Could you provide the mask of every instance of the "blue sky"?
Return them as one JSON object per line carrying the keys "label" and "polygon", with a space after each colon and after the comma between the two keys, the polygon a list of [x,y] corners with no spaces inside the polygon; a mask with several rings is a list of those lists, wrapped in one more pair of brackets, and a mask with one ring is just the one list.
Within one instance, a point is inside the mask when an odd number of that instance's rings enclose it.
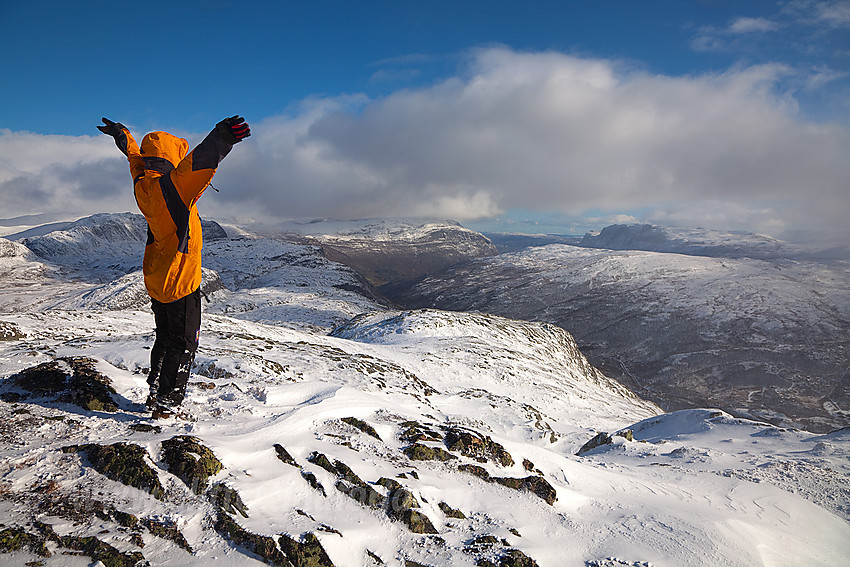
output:
{"label": "blue sky", "polygon": [[779,235],[803,234],[846,219],[850,111],[850,4],[849,0],[522,2],[229,2],[35,2],[5,2],[0,9],[0,49],[5,80],[0,99],[0,217],[63,211],[133,210],[120,157],[94,128],[102,115],[127,124],[138,137],[153,129],[166,129],[196,142],[221,118],[238,113],[247,118],[256,134],[226,159],[216,180],[226,190],[209,200],[207,215],[249,218],[403,216],[452,216],[472,225],[488,218],[487,226],[515,230],[577,232],[618,220],[764,231]]}

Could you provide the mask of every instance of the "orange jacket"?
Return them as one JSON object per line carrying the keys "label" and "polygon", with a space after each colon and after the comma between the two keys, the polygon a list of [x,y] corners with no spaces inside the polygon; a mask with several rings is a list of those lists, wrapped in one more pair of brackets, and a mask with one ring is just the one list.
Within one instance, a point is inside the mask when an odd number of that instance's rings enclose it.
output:
{"label": "orange jacket", "polygon": [[128,158],[133,179],[136,201],[148,224],[148,234],[143,263],[144,280],[149,296],[163,303],[170,303],[188,295],[200,287],[201,279],[202,231],[196,203],[210,182],[221,160],[228,154],[232,147],[215,129],[187,156],[188,141],[165,132],[151,132],[144,137],[140,149],[128,129],[123,128],[123,136],[116,137],[116,143]]}

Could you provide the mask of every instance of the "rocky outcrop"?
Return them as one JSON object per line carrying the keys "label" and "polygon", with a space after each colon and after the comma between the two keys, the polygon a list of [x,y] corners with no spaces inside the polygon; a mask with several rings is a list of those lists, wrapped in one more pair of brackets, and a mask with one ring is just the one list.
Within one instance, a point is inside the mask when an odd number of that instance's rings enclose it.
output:
{"label": "rocky outcrop", "polygon": [[88,444],[76,446],[70,446],[63,448],[64,453],[79,452],[85,454],[94,469],[110,479],[144,491],[159,499],[164,496],[164,489],[155,470],[148,463],[150,458],[146,450],[141,446],[129,443],[116,443],[108,445]]}
{"label": "rocky outcrop", "polygon": [[84,357],[63,357],[26,369],[11,377],[11,383],[18,388],[24,390],[24,394],[12,391],[5,392],[0,396],[7,401],[14,401],[34,399],[43,399],[74,404],[86,410],[112,412],[118,409],[113,397],[116,393],[109,378],[96,370],[96,360]]}
{"label": "rocky outcrop", "polygon": [[162,459],[167,465],[169,471],[180,479],[196,494],[201,494],[206,490],[208,479],[216,474],[222,469],[222,465],[211,450],[200,443],[200,439],[190,436],[177,436],[162,442]]}

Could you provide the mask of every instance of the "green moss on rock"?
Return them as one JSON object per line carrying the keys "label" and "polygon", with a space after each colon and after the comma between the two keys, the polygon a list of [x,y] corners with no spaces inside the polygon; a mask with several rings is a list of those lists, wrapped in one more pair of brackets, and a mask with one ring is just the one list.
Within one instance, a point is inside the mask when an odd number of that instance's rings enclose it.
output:
{"label": "green moss on rock", "polygon": [[278,542],[281,549],[293,567],[334,567],[332,562],[321,545],[317,537],[312,533],[308,533],[303,536],[301,543],[285,535],[280,536]]}
{"label": "green moss on rock", "polygon": [[57,401],[70,403],[90,411],[114,412],[118,409],[112,396],[116,394],[109,378],[96,370],[96,360],[85,357],[65,357],[52,361],[43,363],[20,372],[12,377],[13,384],[30,393],[29,397],[52,398]]}
{"label": "green moss on rock", "polygon": [[180,530],[173,526],[148,518],[140,519],[141,524],[152,534],[160,538],[171,541],[188,552],[193,554],[193,550]]}
{"label": "green moss on rock", "polygon": [[222,465],[211,450],[200,443],[200,440],[192,436],[178,436],[162,442],[162,459],[167,465],[169,471],[180,479],[196,494],[202,494],[206,488],[209,478],[221,471]]}
{"label": "green moss on rock", "polygon": [[502,466],[508,467],[514,465],[514,460],[507,450],[500,444],[494,441],[489,437],[467,429],[453,427],[447,429],[444,440],[447,447],[450,451],[459,452],[463,455],[482,462],[493,461]]}
{"label": "green moss on rock", "polygon": [[51,555],[45,544],[45,537],[29,533],[19,527],[11,527],[0,531],[0,551],[5,552],[13,552],[20,551],[25,549],[33,553],[42,557],[50,557]]}
{"label": "green moss on rock", "polygon": [[461,511],[453,508],[444,502],[439,502],[438,506],[442,512],[446,515],[446,517],[457,519],[467,519],[466,515]]}
{"label": "green moss on rock", "polygon": [[384,497],[371,486],[365,483],[358,484],[350,483],[341,479],[334,485],[337,489],[361,504],[373,508],[382,508],[384,501]]}
{"label": "green moss on rock", "polygon": [[113,519],[120,525],[132,529],[137,528],[140,522],[138,517],[132,514],[116,510],[112,515]]}
{"label": "green moss on rock", "polygon": [[108,478],[149,493],[159,500],[164,496],[164,489],[155,470],[148,465],[146,461],[148,454],[144,448],[135,444],[119,442],[111,445],[86,444],[78,446],[63,447],[63,452],[84,452],[94,469]]}
{"label": "green moss on rock", "polygon": [[225,512],[219,510],[214,527],[218,533],[238,546],[245,548],[248,552],[258,556],[266,563],[275,566],[290,567],[290,563],[286,556],[279,549],[273,538],[252,533],[243,528]]}
{"label": "green moss on rock", "polygon": [[535,560],[529,557],[519,550],[515,549],[509,549],[504,551],[505,553],[499,560],[499,567],[539,567]]}
{"label": "green moss on rock", "polygon": [[414,509],[405,509],[395,514],[395,517],[405,524],[411,532],[421,534],[437,534],[438,532],[426,515]]}
{"label": "green moss on rock", "polygon": [[456,456],[441,448],[428,446],[419,443],[415,443],[404,450],[405,455],[412,460],[426,460],[449,461],[457,458]]}
{"label": "green moss on rock", "polygon": [[122,552],[110,545],[94,537],[61,536],[57,535],[51,526],[40,522],[36,522],[36,527],[45,538],[56,543],[60,547],[80,552],[89,557],[95,562],[99,561],[106,567],[136,567],[147,562],[140,552]]}
{"label": "green moss on rock", "polygon": [[248,510],[237,491],[223,483],[217,483],[210,488],[207,495],[213,504],[219,508],[229,513],[234,515],[238,513],[247,519],[248,515]]}
{"label": "green moss on rock", "polygon": [[402,428],[400,439],[407,443],[413,443],[423,441],[443,441],[443,435],[437,431],[427,427],[415,421],[407,421],[400,424]]}

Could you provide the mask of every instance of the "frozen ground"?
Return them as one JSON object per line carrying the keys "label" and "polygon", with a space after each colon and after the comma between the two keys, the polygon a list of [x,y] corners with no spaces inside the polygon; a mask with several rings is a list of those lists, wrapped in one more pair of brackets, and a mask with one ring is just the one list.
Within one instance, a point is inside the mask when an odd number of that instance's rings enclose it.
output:
{"label": "frozen ground", "polygon": [[[253,534],[300,539],[314,533],[334,565],[509,565],[521,555],[542,566],[638,565],[669,566],[843,566],[850,557],[850,432],[816,434],[737,419],[721,411],[696,409],[666,414],[591,367],[568,334],[556,327],[479,314],[387,310],[355,290],[358,280],[346,269],[325,260],[312,249],[274,241],[243,238],[210,244],[210,303],[206,303],[202,339],[185,406],[190,418],[151,422],[142,405],[153,317],[130,290],[139,289],[139,273],[128,272],[117,296],[106,278],[86,277],[82,259],[71,266],[40,260],[13,246],[5,256],[0,277],[11,282],[0,310],[0,390],[6,401],[0,403],[0,523],[35,534],[37,521],[49,524],[58,535],[94,536],[123,552],[140,552],[151,565],[261,565],[255,549],[214,529],[222,513]],[[112,383],[117,411],[94,411],[22,391],[15,383],[21,371],[57,359],[63,365],[84,356]],[[221,512],[206,489],[197,494],[167,468],[162,443],[180,435],[193,435],[219,459],[223,468],[209,480],[236,489],[248,513]],[[120,443],[138,444],[165,489],[161,498],[104,476],[83,453],[61,451],[64,446]],[[389,478],[408,491],[437,533],[418,533],[392,512],[392,501],[371,506],[354,499],[350,477],[318,464],[317,453],[345,466],[383,499],[394,494]],[[49,542],[52,557],[39,557],[26,550],[0,555],[0,564],[91,565],[93,560]],[[131,529],[116,522],[116,515],[91,514],[92,502],[179,530],[192,552],[147,528]],[[477,453],[468,453],[451,441],[460,432],[490,444]],[[416,443],[450,460],[415,459],[407,449]],[[609,434],[608,443],[575,455],[600,432]],[[277,446],[284,448],[297,466],[282,462]],[[539,479],[515,489],[511,479]],[[96,261],[98,271],[116,263]],[[324,492],[310,485],[311,475]]]}

